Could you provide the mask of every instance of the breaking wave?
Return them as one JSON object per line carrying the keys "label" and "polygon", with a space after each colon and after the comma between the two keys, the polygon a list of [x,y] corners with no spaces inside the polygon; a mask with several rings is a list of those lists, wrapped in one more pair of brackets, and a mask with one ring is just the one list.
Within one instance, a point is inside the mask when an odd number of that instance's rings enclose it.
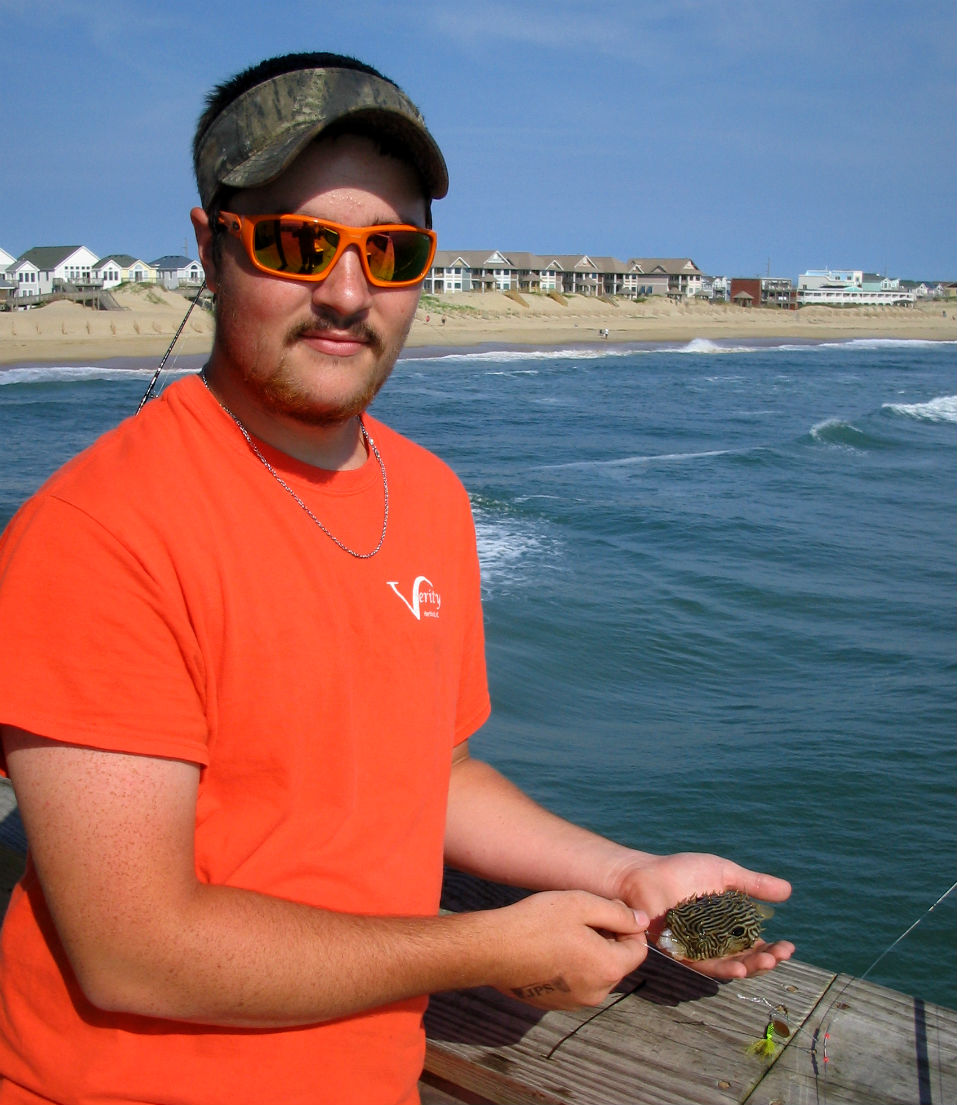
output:
{"label": "breaking wave", "polygon": [[957,395],[937,397],[926,402],[907,404],[885,403],[881,409],[892,414],[906,417],[926,422],[943,423],[957,423]]}
{"label": "breaking wave", "polygon": [[[155,370],[155,363],[150,362],[142,366],[120,368],[105,366],[83,366],[79,365],[63,366],[50,365],[15,367],[0,369],[0,386],[60,383],[80,383],[90,381],[120,381],[143,378],[148,379]],[[194,373],[196,368],[165,368],[163,376],[170,377]]]}

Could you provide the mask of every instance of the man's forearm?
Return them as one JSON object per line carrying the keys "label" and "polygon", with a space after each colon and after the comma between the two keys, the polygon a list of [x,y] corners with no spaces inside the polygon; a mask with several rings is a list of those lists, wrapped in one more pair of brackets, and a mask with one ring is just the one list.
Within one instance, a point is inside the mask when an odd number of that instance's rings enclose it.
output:
{"label": "man's forearm", "polygon": [[198,885],[187,908],[178,905],[167,921],[158,918],[144,931],[105,942],[102,954],[86,947],[76,964],[83,989],[94,1005],[108,1010],[215,1025],[243,1027],[281,1027],[320,1022],[438,990],[499,982],[511,969],[502,959],[501,940],[495,936],[496,918],[491,912],[432,918],[368,917],[330,912],[234,888]]}
{"label": "man's forearm", "polygon": [[[196,879],[193,850],[198,768],[185,762],[109,752],[56,742],[21,730],[3,728],[2,740],[30,841],[35,869],[65,952],[83,992],[93,1004],[107,1010],[219,1025],[277,1027],[322,1021],[443,988],[484,984],[514,987],[538,981],[569,959],[565,952],[541,959],[542,943],[524,911],[507,910],[447,918],[352,917],[242,889],[204,884]],[[568,921],[573,932],[589,924],[593,903]],[[614,927],[614,918],[596,921],[600,928]]]}
{"label": "man's forearm", "polygon": [[[742,867],[732,861],[704,853],[655,854],[626,848],[560,819],[538,806],[488,765],[468,758],[466,750],[460,751],[453,768],[446,839],[446,861],[453,866],[495,880],[532,889],[583,889],[643,911],[652,921],[649,933],[661,932],[665,911],[684,899],[701,894],[734,889],[767,901],[783,901],[791,892],[787,881]],[[783,940],[767,946],[760,940],[753,948],[728,958],[697,963],[695,968],[716,978],[740,977],[771,968],[794,953],[793,945]]]}
{"label": "man's forearm", "polygon": [[643,960],[646,950],[643,931],[648,919],[623,904],[582,892],[537,894],[504,908],[445,917],[417,918],[372,917],[338,914],[230,888],[199,886],[193,907],[175,912],[183,927],[169,929],[167,920],[151,926],[146,938],[134,937],[100,963],[98,980],[85,979],[88,998],[102,1008],[167,1019],[233,1027],[273,1028],[317,1023],[445,989],[490,985],[546,1008],[568,1008],[603,1001],[612,987]]}
{"label": "man's forearm", "polygon": [[531,889],[584,889],[611,899],[618,896],[623,867],[634,862],[637,853],[567,821],[542,808],[487,763],[462,756],[452,769],[445,846],[446,861],[452,866],[489,879]]}

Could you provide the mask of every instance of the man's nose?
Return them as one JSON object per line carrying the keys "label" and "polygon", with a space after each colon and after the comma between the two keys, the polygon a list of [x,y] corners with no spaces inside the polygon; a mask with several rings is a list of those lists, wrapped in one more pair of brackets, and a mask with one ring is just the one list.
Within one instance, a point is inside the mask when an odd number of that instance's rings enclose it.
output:
{"label": "man's nose", "polygon": [[313,303],[320,304],[342,316],[351,316],[367,310],[372,301],[372,287],[367,279],[357,246],[351,244],[345,250],[324,280],[314,286]]}

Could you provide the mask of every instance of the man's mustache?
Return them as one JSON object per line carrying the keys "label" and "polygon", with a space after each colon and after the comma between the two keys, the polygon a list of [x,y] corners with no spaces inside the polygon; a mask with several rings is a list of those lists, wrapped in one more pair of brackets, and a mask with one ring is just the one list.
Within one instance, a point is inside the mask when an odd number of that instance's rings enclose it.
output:
{"label": "man's mustache", "polygon": [[331,310],[315,314],[310,320],[300,323],[292,328],[289,335],[289,340],[294,341],[311,334],[323,333],[333,331],[369,345],[376,353],[382,350],[382,340],[377,330],[362,319],[339,316]]}

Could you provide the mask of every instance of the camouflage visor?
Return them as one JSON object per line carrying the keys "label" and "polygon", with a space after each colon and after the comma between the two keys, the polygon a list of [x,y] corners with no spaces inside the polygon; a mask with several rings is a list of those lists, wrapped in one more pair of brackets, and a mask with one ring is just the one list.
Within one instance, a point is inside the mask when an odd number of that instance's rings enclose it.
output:
{"label": "camouflage visor", "polygon": [[399,88],[385,80],[357,70],[320,67],[281,74],[244,92],[215,118],[200,139],[195,166],[202,207],[207,208],[220,187],[248,188],[266,184],[279,176],[311,142],[332,124],[345,120],[354,121],[363,133],[380,134],[407,149],[409,163],[416,168],[430,197],[438,200],[448,192],[448,175],[444,158],[418,110]]}

